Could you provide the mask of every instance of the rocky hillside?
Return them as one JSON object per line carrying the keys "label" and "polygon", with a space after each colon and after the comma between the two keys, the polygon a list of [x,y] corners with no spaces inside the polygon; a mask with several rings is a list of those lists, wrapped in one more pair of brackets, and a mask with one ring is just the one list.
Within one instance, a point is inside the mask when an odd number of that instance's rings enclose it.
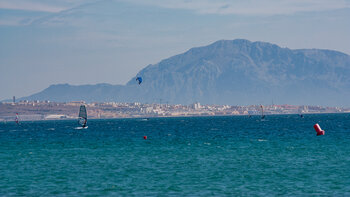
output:
{"label": "rocky hillside", "polygon": [[184,53],[163,60],[157,64],[148,66],[140,71],[137,75],[143,77],[143,82],[140,87],[133,78],[125,86],[104,84],[78,86],[62,85],[53,85],[41,92],[22,99],[35,100],[69,101],[71,100],[104,101],[131,102],[137,101],[146,103],[159,102],[160,98],[163,102],[189,104],[197,101],[208,104],[229,104],[234,105],[261,104],[269,104],[273,101],[277,103],[322,105],[339,106],[350,106],[350,56],[340,52],[328,50],[312,49],[293,50],[264,42],[251,42],[247,40],[240,39],[236,40],[224,40],[218,41],[208,46],[193,48]]}

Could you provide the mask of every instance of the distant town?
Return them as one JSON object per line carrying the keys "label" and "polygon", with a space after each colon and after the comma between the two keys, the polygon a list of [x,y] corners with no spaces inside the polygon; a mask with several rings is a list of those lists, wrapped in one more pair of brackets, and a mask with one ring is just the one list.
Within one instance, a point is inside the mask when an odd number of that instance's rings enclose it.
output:
{"label": "distant town", "polygon": [[218,105],[203,105],[197,102],[190,105],[152,103],[154,104],[132,103],[124,103],[108,102],[102,103],[96,102],[90,103],[86,103],[82,101],[67,102],[63,103],[46,101],[20,101],[18,102],[0,102],[0,121],[13,121],[17,113],[18,113],[20,120],[46,120],[69,119],[75,119],[77,118],[80,105],[85,105],[87,109],[88,119],[95,119],[122,118],[165,117],[201,116],[222,116],[245,115],[262,115],[262,106],[264,115],[275,114],[301,114],[324,113],[350,113],[350,108],[333,107],[311,106],[279,105],[274,104],[261,106],[261,105],[240,106]]}

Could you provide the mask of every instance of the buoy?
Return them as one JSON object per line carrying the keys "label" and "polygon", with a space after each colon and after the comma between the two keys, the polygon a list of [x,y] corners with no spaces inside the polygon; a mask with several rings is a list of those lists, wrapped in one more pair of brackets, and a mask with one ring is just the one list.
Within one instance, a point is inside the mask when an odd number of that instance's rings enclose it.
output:
{"label": "buoy", "polygon": [[314,128],[317,134],[317,136],[320,135],[324,135],[325,133],[325,131],[321,129],[319,125],[317,123],[316,125],[315,123]]}
{"label": "buoy", "polygon": [[143,136],[143,137],[146,141],[147,137],[147,136]]}

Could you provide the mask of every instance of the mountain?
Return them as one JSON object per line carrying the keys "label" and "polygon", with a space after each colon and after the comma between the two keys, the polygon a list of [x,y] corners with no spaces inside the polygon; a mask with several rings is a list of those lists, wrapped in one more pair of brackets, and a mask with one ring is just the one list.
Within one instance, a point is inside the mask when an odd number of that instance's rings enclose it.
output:
{"label": "mountain", "polygon": [[89,85],[80,85],[76,86],[67,84],[59,84],[50,86],[46,89],[40,92],[27,97],[20,98],[19,100],[46,100],[63,102],[68,101],[77,101],[84,100],[88,102],[97,101],[106,102],[115,101],[116,97],[124,86],[120,85],[112,85],[104,83],[103,84]]}
{"label": "mountain", "polygon": [[105,84],[73,86],[67,84],[53,85],[39,93],[20,99],[33,100],[44,100],[61,101],[84,100],[88,102],[97,101],[136,102],[151,103],[160,101],[174,103],[190,104],[197,101],[206,104],[228,104],[232,105],[269,104],[273,101],[277,103],[341,106],[350,106],[350,56],[337,51],[316,49],[305,49],[293,50],[264,42],[252,42],[242,39],[235,40],[220,40],[208,46],[193,48],[184,53],[163,60],[157,64],[147,66],[136,75],[143,77],[143,83],[139,86],[134,78],[125,85],[113,85]]}

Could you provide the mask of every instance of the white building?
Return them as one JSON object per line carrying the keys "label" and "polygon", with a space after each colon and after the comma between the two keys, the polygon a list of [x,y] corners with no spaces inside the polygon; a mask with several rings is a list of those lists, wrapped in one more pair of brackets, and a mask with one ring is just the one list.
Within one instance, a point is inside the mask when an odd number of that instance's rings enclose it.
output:
{"label": "white building", "polygon": [[197,110],[201,109],[201,106],[199,102],[195,102],[197,103],[194,103],[192,107],[193,107],[193,109]]}

